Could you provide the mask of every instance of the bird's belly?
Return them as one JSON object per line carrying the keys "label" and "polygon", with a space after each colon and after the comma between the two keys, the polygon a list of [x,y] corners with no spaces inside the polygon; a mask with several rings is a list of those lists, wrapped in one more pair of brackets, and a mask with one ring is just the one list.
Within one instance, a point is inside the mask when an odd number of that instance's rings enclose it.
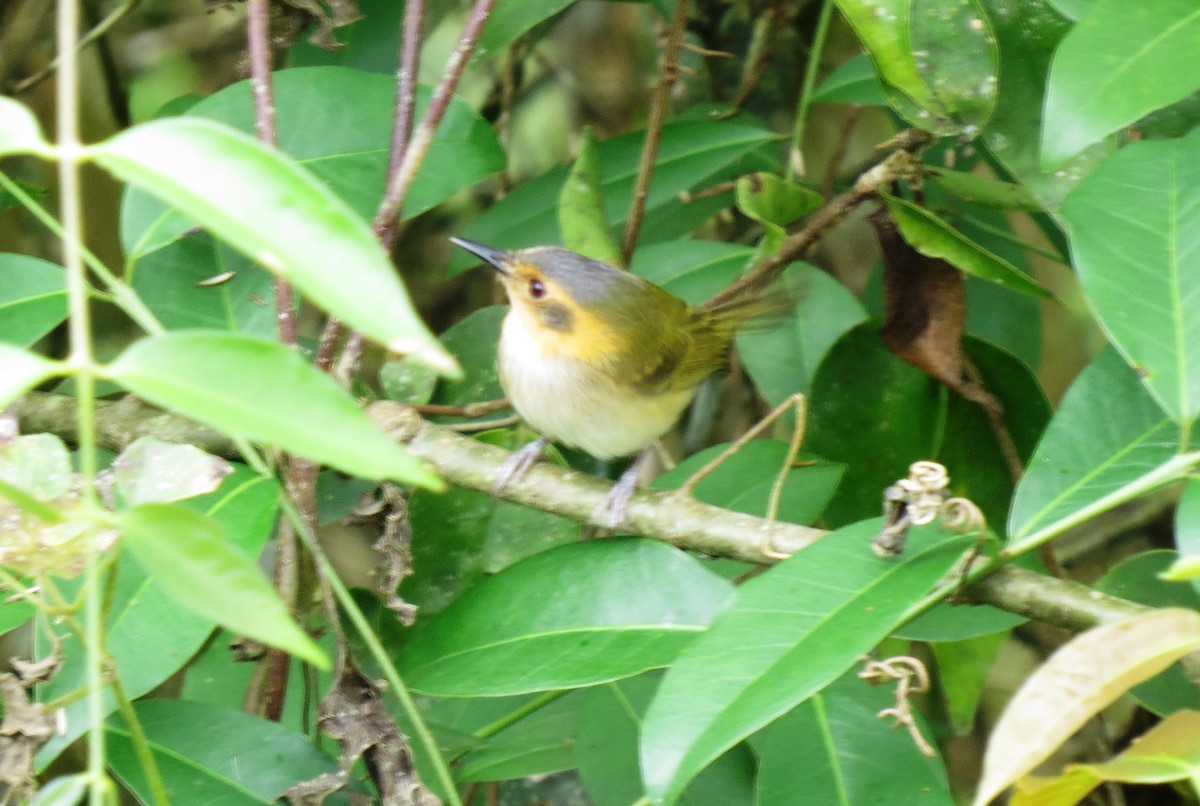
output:
{"label": "bird's belly", "polygon": [[[595,369],[574,359],[546,356],[526,345],[505,344],[503,338],[499,362],[501,384],[519,416],[542,435],[583,450],[598,458],[611,458],[633,454],[651,443],[670,429],[692,397],[692,390],[649,396],[616,385]],[[511,336],[507,327],[505,337]]]}

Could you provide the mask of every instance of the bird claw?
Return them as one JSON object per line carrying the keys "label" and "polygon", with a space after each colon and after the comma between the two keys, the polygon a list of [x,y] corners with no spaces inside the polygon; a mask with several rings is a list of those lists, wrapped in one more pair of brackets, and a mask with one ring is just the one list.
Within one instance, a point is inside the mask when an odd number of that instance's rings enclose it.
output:
{"label": "bird claw", "polygon": [[501,467],[493,488],[493,494],[500,494],[509,484],[522,478],[541,457],[548,442],[548,438],[542,437],[527,444],[512,454]]}
{"label": "bird claw", "polygon": [[637,486],[639,471],[638,462],[634,462],[622,475],[598,506],[592,511],[591,518],[593,522],[598,522],[606,528],[614,529],[622,524],[626,519],[628,507]]}

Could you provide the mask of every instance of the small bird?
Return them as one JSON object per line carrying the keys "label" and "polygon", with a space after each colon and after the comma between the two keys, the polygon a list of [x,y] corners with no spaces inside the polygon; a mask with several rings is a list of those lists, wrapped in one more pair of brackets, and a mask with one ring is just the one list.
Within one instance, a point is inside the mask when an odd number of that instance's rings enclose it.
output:
{"label": "small bird", "polygon": [[[662,288],[627,271],[562,248],[536,247],[510,252],[465,239],[451,238],[452,242],[484,260],[499,272],[511,306],[503,321],[497,355],[500,382],[515,410],[541,437],[518,451],[502,471],[496,486],[497,491],[527,471],[551,440],[583,450],[601,460],[637,454],[670,430],[693,397],[700,383],[723,365],[735,330],[747,320],[780,310],[780,300],[753,296],[711,308],[694,308]],[[636,484],[639,466],[635,461],[594,515],[612,528],[620,524]]]}

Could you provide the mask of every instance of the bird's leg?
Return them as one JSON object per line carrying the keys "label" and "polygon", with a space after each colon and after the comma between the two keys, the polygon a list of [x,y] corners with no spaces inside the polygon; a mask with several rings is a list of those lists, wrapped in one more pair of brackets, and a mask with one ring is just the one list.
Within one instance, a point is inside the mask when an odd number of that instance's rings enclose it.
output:
{"label": "bird's leg", "polygon": [[521,478],[541,457],[549,441],[547,437],[540,437],[513,453],[509,459],[502,465],[493,488],[493,493],[498,494],[511,483]]}
{"label": "bird's leg", "polygon": [[653,445],[641,450],[637,457],[623,473],[604,499],[592,512],[592,519],[601,521],[606,528],[614,529],[624,522],[630,500],[638,485],[640,475],[648,462],[653,459]]}

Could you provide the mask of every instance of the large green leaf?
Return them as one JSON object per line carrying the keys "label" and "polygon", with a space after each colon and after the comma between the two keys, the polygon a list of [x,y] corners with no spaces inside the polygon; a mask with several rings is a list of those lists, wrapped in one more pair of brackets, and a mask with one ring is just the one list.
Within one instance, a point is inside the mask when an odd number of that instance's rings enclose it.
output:
{"label": "large green leaf", "polygon": [[[750,739],[759,759],[757,786],[758,806],[774,806],[795,801],[796,793],[804,793],[805,802],[846,806],[876,806],[880,804],[922,804],[926,806],[953,805],[945,770],[940,759],[924,757],[904,730],[885,729],[878,712],[895,705],[895,694],[885,686],[874,687],[851,673],[772,723]],[[928,738],[927,726],[920,725]]]}
{"label": "large green leaf", "polygon": [[321,668],[328,667],[328,658],[293,620],[284,604],[252,559],[235,547],[217,522],[186,508],[170,504],[143,504],[120,513],[119,522],[125,541],[144,567],[162,583],[169,596],[185,608],[228,629],[289,652]]}
{"label": "large green leaf", "polygon": [[1075,380],[1050,422],[1016,490],[1009,519],[1009,553],[1015,554],[1038,545],[1069,526],[1108,509],[1151,486],[1183,476],[1186,467],[1171,472],[1171,462],[1179,448],[1179,429],[1154,402],[1133,370],[1124,364],[1114,350],[1103,351]]}
{"label": "large green leaf", "polygon": [[[696,499],[717,506],[762,517],[766,515],[772,490],[788,456],[788,442],[765,439],[756,439],[750,441],[697,484],[693,492]],[[781,489],[776,518],[784,522],[809,524],[815,521],[832,495],[845,469],[843,466],[812,457],[797,457],[787,471],[787,477]],[[712,446],[689,457],[678,465],[655,479],[652,486],[659,489],[674,489],[727,448],[728,444]]]}
{"label": "large green leaf", "polygon": [[1007,261],[968,238],[930,211],[904,199],[885,195],[884,200],[905,241],[926,256],[943,259],[965,273],[1002,286],[1010,290],[1050,299],[1050,294],[1032,279]]}
{"label": "large green leaf", "polygon": [[[590,688],[583,695],[575,753],[580,776],[592,801],[598,806],[628,806],[646,795],[639,768],[638,743],[645,712],[663,676],[656,671],[618,682]],[[749,747],[743,742],[730,749],[699,775],[677,800],[685,806],[754,806],[755,757]]]}
{"label": "large green leaf", "polygon": [[63,321],[67,315],[66,275],[61,267],[41,259],[25,255],[0,253],[0,341],[22,347],[31,345]]}
{"label": "large green leaf", "polygon": [[805,448],[827,459],[846,465],[846,474],[823,518],[836,527],[879,513],[884,489],[907,475],[910,463],[935,455],[944,415],[946,390],[922,372],[898,358],[884,346],[878,336],[879,321],[869,320],[849,331],[834,344],[814,376],[809,399]]}
{"label": "large green leaf", "polygon": [[618,539],[569,544],[538,554],[512,566],[464,594],[435,618],[422,621],[412,630],[400,653],[401,670],[412,689],[440,696],[493,696],[582,686],[617,679],[668,664],[704,628],[729,597],[729,584],[704,568],[698,561],[664,544],[646,540]]}
{"label": "large green leaf", "polygon": [[988,15],[977,0],[838,0],[838,5],[873,58],[875,68],[886,87],[895,88],[889,99],[893,107],[913,124],[945,134],[973,133],[990,117],[997,98],[997,53]]}
{"label": "large green leaf", "polygon": [[287,279],[326,310],[395,352],[413,353],[448,373],[455,371],[453,362],[418,318],[405,289],[366,222],[324,184],[298,164],[256,140],[225,125],[197,118],[168,118],[132,127],[88,149],[90,157],[117,176],[171,203],[277,275]]}
{"label": "large green leaf", "polygon": [[839,530],[740,587],[733,605],[718,615],[707,631],[683,652],[669,670],[646,716],[641,749],[642,767],[649,794],[656,800],[671,803],[690,779],[724,751],[788,711],[846,672],[858,659],[896,627],[926,605],[931,589],[952,567],[971,540],[930,529],[914,530],[904,557],[886,559],[876,556],[869,545],[881,526],[877,518]]}
{"label": "large green leaf", "polygon": [[1042,164],[1047,170],[1053,169],[1088,146],[1157,109],[1181,100],[1200,88],[1200,7],[1192,0],[1158,0],[1154,2],[1132,4],[1118,0],[1097,0],[1058,46],[1048,78],[1042,144]]}
{"label": "large green leaf", "polygon": [[126,279],[164,327],[171,330],[197,328],[228,330],[266,337],[274,336],[277,331],[273,276],[244,255],[205,231],[198,231],[148,253],[131,266]]}
{"label": "large green leaf", "polygon": [[652,244],[638,249],[631,263],[630,270],[664,288],[692,305],[698,305],[717,294],[735,280],[742,272],[753,253],[752,248],[723,242],[691,239]]}
{"label": "large green leaf", "polygon": [[1042,171],[1040,148],[1046,76],[1054,50],[1070,26],[1046,0],[981,0],[991,20],[1000,53],[1000,89],[995,110],[983,133],[983,141],[988,149],[1017,180],[1026,187],[1050,210],[1056,209],[1063,196],[1104,157],[1105,147],[1098,145],[1084,152],[1056,171]]}
{"label": "large green leaf", "polygon": [[489,738],[458,761],[456,779],[463,782],[506,780],[553,773],[575,768],[574,751],[581,692],[574,692],[526,716]]}
{"label": "large green leaf", "polygon": [[[728,205],[731,194],[683,203],[678,199],[681,192],[707,187],[739,173],[737,161],[756,148],[777,139],[777,135],[741,117],[725,121],[681,119],[664,125],[640,241],[644,243],[682,236],[718,209]],[[559,166],[519,186],[465,228],[462,235],[491,246],[510,249],[559,243],[557,200],[569,170]],[[614,228],[624,227],[641,156],[644,132],[636,132],[602,141],[596,149],[601,166],[601,188],[607,219]],[[473,266],[478,262],[461,253],[450,264],[452,274]]]}
{"label": "large green leaf", "polygon": [[[384,188],[393,115],[395,75],[379,75],[338,67],[312,67],[278,71],[272,75],[279,148],[319,178],[363,218],[372,218]],[[406,216],[417,215],[503,168],[504,157],[492,128],[462,99],[454,97],[451,102],[407,198],[404,210]],[[135,258],[168,244],[193,228],[196,223],[136,188],[125,195],[121,223],[122,241],[128,254]],[[248,134],[256,132],[250,82],[243,81],[227,87],[191,106],[187,115],[222,122]],[[422,85],[417,90],[416,119],[423,114],[433,90]],[[395,37],[389,40],[388,55],[395,58]]]}
{"label": "large green leaf", "polygon": [[275,445],[290,452],[368,478],[409,482],[437,489],[442,483],[430,470],[372,424],[355,402],[327,375],[314,368],[297,353],[273,342],[231,333],[182,331],[137,341],[106,369],[107,376],[145,399],[234,434]]}
{"label": "large green leaf", "polygon": [[867,318],[867,313],[854,295],[828,273],[810,264],[797,262],[787,268],[781,286],[795,301],[794,308],[777,323],[766,323],[745,328],[737,337],[737,345],[743,364],[758,390],[769,403],[776,406],[794,393],[808,393],[819,365],[839,338]]}
{"label": "large green leaf", "polygon": [[1200,318],[1195,316],[1195,300],[1200,297],[1200,135],[1199,131],[1182,140],[1133,143],[1103,163],[1063,201],[1062,212],[1067,221],[1075,266],[1087,297],[1117,348],[1144,378],[1152,394],[1170,415],[1186,424],[1200,414]]}
{"label": "large green leaf", "polygon": [[[298,782],[339,771],[337,761],[316,747],[310,738],[267,719],[207,703],[165,699],[135,702],[134,711],[149,744],[171,803],[218,804],[275,804],[284,790]],[[154,802],[146,776],[135,750],[130,732],[118,715],[110,718],[107,729],[108,763],[121,782],[146,803]]]}

